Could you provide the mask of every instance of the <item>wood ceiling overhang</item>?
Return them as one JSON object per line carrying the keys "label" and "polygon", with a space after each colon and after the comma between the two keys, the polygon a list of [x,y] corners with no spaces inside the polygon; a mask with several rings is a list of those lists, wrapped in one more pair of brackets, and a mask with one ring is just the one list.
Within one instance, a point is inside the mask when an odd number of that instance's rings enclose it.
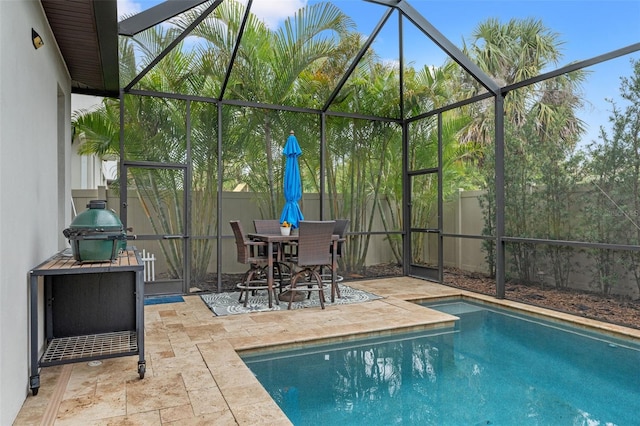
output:
{"label": "wood ceiling overhang", "polygon": [[117,97],[119,93],[118,42],[117,0],[40,0],[55,38],[71,76],[72,82],[72,93],[86,94],[98,96]]}

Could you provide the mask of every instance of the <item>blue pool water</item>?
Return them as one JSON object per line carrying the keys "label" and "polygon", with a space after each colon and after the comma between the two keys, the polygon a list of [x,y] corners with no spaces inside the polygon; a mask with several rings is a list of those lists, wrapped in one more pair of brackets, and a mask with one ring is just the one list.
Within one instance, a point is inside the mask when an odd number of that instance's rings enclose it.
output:
{"label": "blue pool water", "polygon": [[556,425],[640,425],[640,345],[636,342],[618,340],[504,311],[464,302],[438,304],[432,308],[461,317],[453,329],[417,333],[243,357],[244,361],[285,413],[295,425]]}

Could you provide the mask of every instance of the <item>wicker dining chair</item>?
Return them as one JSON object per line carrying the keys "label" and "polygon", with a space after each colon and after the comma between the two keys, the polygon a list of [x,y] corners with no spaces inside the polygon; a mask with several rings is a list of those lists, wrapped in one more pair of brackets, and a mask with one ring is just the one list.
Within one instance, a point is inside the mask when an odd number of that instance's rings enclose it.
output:
{"label": "wicker dining chair", "polygon": [[[286,263],[289,256],[282,245],[274,245],[273,252],[274,250],[274,276],[277,276],[280,283],[280,288],[281,292],[285,281],[291,276],[291,267]],[[253,222],[256,233],[263,234],[273,234],[280,235],[280,224],[279,220],[267,219],[255,219]],[[266,256],[266,247],[258,249],[260,254]]]}
{"label": "wicker dining chair", "polygon": [[342,257],[342,253],[344,242],[350,223],[350,219],[336,219],[335,221],[334,232],[333,230],[334,235],[339,235],[340,239],[337,244],[337,250],[336,254],[338,257]]}
{"label": "wicker dining chair", "polygon": [[[281,230],[281,225],[279,220],[267,219],[258,219],[254,220],[255,233],[266,234],[280,234]],[[279,247],[278,250],[282,249],[282,251],[279,251],[279,261],[286,262],[289,257],[295,256],[295,244],[288,244],[287,247]]]}
{"label": "wicker dining chair", "polygon": [[280,224],[279,220],[275,219],[256,219],[253,221],[256,233],[265,234],[280,234]]}
{"label": "wicker dining chair", "polygon": [[[324,309],[324,291],[325,287],[320,272],[321,268],[327,266],[332,268],[332,255],[328,248],[331,244],[335,221],[299,221],[299,233],[297,249],[297,255],[295,259],[295,263],[300,269],[292,276],[290,285],[286,288],[294,292],[310,292],[317,291],[321,307]],[[289,299],[288,309],[290,310],[293,298]],[[302,279],[300,287],[297,286],[299,280]]]}
{"label": "wicker dining chair", "polygon": [[259,248],[266,248],[267,243],[258,241],[253,241],[246,238],[241,223],[237,220],[231,220],[230,224],[234,233],[237,251],[237,262],[250,265],[249,269],[243,276],[241,282],[237,284],[237,288],[240,289],[240,295],[238,301],[241,302],[244,294],[244,306],[247,306],[250,291],[254,293],[258,290],[268,290],[267,280],[264,274],[264,267],[268,265],[268,259],[266,255],[261,255],[257,252]]}
{"label": "wicker dining chair", "polygon": [[[350,219],[335,219],[335,223],[334,227],[333,234],[339,236],[339,239],[337,243],[336,257],[339,259],[343,256],[343,247],[350,222]],[[332,289],[331,297],[333,303],[336,293],[338,298],[341,298],[340,290],[337,284],[338,283],[344,280],[344,277],[340,275],[336,275],[336,285]],[[332,274],[326,274],[321,274],[322,278],[325,283],[332,283]],[[330,245],[330,252],[333,253],[333,245]]]}
{"label": "wicker dining chair", "polygon": [[[262,219],[253,220],[255,232],[261,234],[271,234],[280,235],[280,224],[278,220]],[[260,247],[259,252],[261,254],[266,255],[266,249]],[[279,246],[274,246],[274,254],[276,254]]]}

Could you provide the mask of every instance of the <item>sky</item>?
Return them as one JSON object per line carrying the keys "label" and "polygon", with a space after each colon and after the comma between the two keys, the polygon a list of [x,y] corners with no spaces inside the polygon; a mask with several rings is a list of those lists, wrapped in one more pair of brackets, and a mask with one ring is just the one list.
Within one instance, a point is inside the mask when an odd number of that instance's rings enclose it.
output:
{"label": "sky", "polygon": [[[521,19],[532,18],[541,20],[545,26],[556,33],[562,42],[561,51],[563,55],[558,64],[550,66],[548,70],[555,69],[572,62],[589,59],[602,54],[640,42],[640,0],[409,0],[409,4],[456,46],[461,47],[464,41],[468,42],[478,24],[492,17],[504,23],[514,18]],[[589,127],[582,144],[597,138],[599,126],[606,125],[611,107],[604,98],[619,99],[620,77],[630,75],[629,56],[589,68],[591,72],[584,87],[588,105],[578,115]],[[424,65],[441,65],[447,56],[419,31],[405,22],[404,59],[418,68]],[[306,4],[318,3],[320,0],[253,0],[252,11],[270,28],[275,29],[289,16]],[[362,0],[334,0],[333,3],[354,20],[358,31],[368,36],[388,8]],[[382,60],[398,62],[397,15],[394,14],[376,39],[373,48]],[[158,4],[161,0],[118,0],[118,13],[120,17],[138,13]],[[640,59],[640,53],[630,55],[636,60]]]}

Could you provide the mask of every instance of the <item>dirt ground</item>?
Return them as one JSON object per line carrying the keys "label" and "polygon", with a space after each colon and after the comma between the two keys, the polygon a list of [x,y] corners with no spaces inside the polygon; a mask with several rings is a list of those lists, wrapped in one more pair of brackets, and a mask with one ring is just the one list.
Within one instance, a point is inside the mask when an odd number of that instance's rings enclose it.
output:
{"label": "dirt ground", "polygon": [[[573,290],[552,288],[547,287],[543,288],[539,285],[526,285],[508,281],[505,286],[505,299],[516,301],[569,313],[579,316],[640,329],[640,300],[633,300],[626,298],[607,296]],[[495,281],[479,274],[472,274],[453,269],[446,269],[443,284],[483,294],[495,295]],[[393,264],[369,266],[363,274],[346,274],[344,278],[345,285],[350,281],[402,275],[402,270],[400,266]],[[241,280],[241,275],[224,275],[222,282],[222,291],[235,291],[237,282]],[[198,289],[204,291],[217,291],[216,281],[214,276]]]}
{"label": "dirt ground", "polygon": [[[640,300],[609,296],[567,289],[550,288],[547,286],[543,288],[539,285],[526,285],[507,281],[505,285],[505,298],[533,305],[573,314],[579,316],[640,329]],[[450,270],[445,272],[445,284],[454,287],[489,295],[495,295],[495,281],[491,279],[478,275],[469,274],[454,270]]]}

